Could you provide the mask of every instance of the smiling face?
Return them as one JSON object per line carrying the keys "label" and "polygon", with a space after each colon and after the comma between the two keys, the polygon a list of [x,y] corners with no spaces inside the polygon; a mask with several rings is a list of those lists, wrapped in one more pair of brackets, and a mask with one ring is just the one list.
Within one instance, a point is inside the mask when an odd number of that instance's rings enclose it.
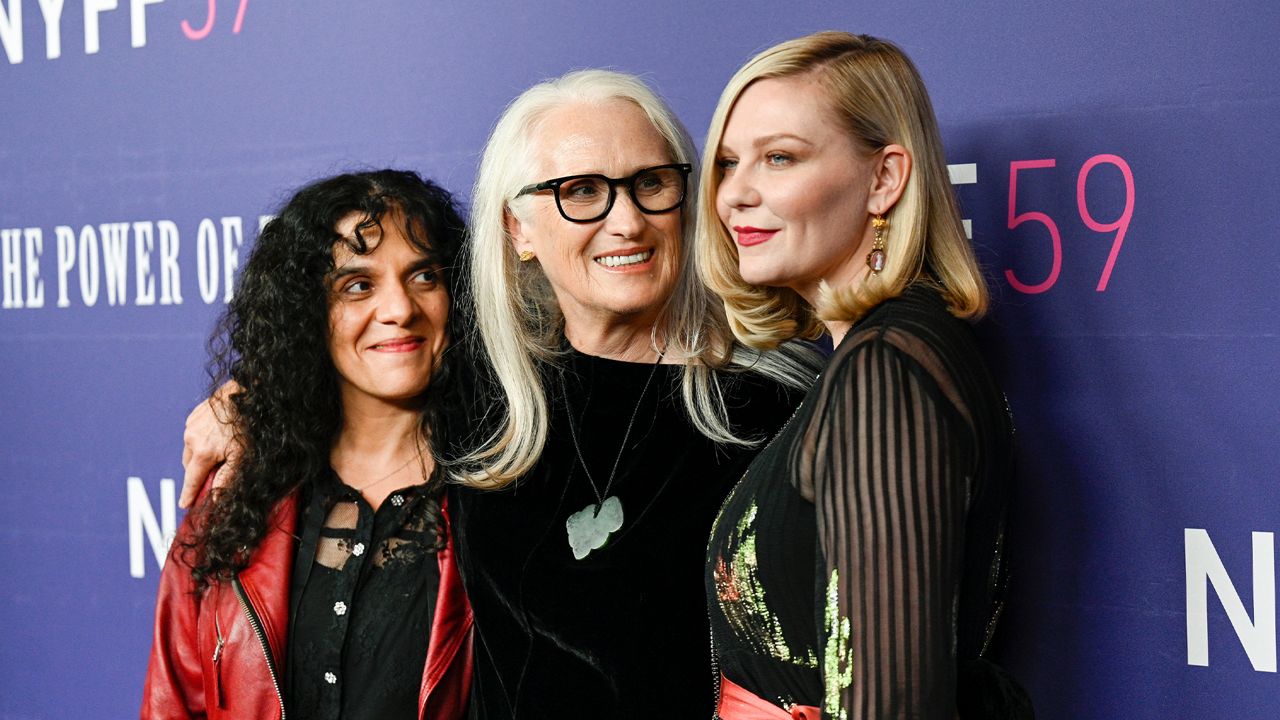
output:
{"label": "smiling face", "polygon": [[[573,336],[575,327],[589,324],[650,326],[673,290],[680,264],[682,209],[656,214],[641,213],[624,187],[619,186],[613,207],[605,218],[589,223],[574,223],[562,218],[551,191],[539,192],[518,201],[516,214],[508,217],[508,226],[517,252],[532,251],[548,279],[566,320],[566,334]],[[545,116],[536,144],[537,182],[566,176],[594,173],[613,178],[628,177],[642,169],[675,162],[664,139],[640,108],[630,101],[614,100],[599,104],[576,103],[557,108]]]}
{"label": "smiling face", "polygon": [[760,79],[741,92],[727,120],[717,155],[722,177],[716,195],[716,211],[736,244],[742,278],[750,284],[793,288],[814,306],[820,281],[845,286],[867,270],[864,259],[873,234],[867,220],[877,158],[856,143],[831,109],[823,88],[810,76]]}
{"label": "smiling face", "polygon": [[[334,248],[335,271],[327,278],[330,295],[329,351],[337,372],[344,408],[351,408],[353,403],[411,404],[424,393],[447,345],[449,297],[438,268],[405,238],[403,213],[391,209],[381,217],[381,226],[360,228],[370,252],[361,256],[340,242]],[[340,219],[335,230],[344,237],[353,237],[357,225],[365,216],[355,211]]]}

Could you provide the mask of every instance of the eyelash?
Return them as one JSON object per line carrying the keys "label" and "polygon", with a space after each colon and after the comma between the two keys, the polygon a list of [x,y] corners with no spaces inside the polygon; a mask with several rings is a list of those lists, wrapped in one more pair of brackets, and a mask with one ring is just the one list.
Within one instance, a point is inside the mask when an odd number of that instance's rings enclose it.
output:
{"label": "eyelash", "polygon": [[[763,157],[766,164],[773,167],[779,167],[788,165],[793,163],[796,159],[791,155],[786,153],[776,152],[765,153]],[[738,160],[734,158],[720,158],[715,162],[722,172],[730,171],[736,168]]]}
{"label": "eyelash", "polygon": [[[360,294],[369,291],[368,287],[361,289],[357,289],[357,286],[368,286],[372,283],[366,279],[357,279],[350,282],[343,286],[340,292],[343,294]],[[437,270],[431,269],[425,269],[414,273],[411,279],[425,276],[422,281],[434,288],[439,281]]]}

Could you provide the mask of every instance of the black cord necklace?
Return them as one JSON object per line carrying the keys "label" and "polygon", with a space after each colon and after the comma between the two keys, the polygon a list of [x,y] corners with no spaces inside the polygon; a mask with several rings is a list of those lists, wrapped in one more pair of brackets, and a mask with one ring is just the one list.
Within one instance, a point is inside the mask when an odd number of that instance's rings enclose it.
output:
{"label": "black cord necklace", "polygon": [[558,376],[568,416],[568,421],[571,437],[577,457],[585,472],[597,501],[570,515],[566,522],[568,540],[575,559],[584,559],[593,551],[604,546],[613,534],[621,528],[624,518],[621,501],[615,496],[610,496],[609,492],[614,482],[619,464],[641,405],[649,387],[665,354],[665,349],[658,354],[626,427],[623,438],[603,491],[596,484],[581,450],[563,372]]}

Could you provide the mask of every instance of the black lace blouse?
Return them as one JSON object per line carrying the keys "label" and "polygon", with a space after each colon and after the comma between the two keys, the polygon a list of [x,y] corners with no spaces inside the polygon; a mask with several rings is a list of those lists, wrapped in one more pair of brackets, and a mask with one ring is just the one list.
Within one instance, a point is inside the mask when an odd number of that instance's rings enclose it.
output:
{"label": "black lace blouse", "polygon": [[[697,432],[685,415],[680,394],[681,366],[659,365],[643,401],[637,402],[655,366],[596,358],[574,352],[569,359],[563,394],[557,376],[546,382],[551,412],[548,443],[536,468],[510,488],[486,492],[451,486],[450,506],[462,577],[475,614],[476,654],[472,709],[481,720],[517,719],[706,717],[711,710],[709,631],[701,584],[706,538],[719,505],[758,448],[716,445]],[[576,453],[568,424],[571,412],[582,453],[601,492],[607,481],[633,410],[636,419],[609,494],[620,498],[625,521],[607,545],[578,560],[567,538],[566,519],[598,501]],[[736,374],[722,379],[733,422],[738,431],[767,440],[791,413],[799,396],[753,375]]]}
{"label": "black lace blouse", "polygon": [[299,546],[293,570],[288,651],[284,681],[288,717],[300,719],[417,720],[418,701],[440,577],[435,552],[438,540],[434,527],[427,527],[425,504],[439,501],[420,484],[390,494],[376,512],[362,496],[331,472],[305,490],[300,500]]}
{"label": "black lace blouse", "polygon": [[900,297],[881,304],[847,333],[794,417],[757,458],[724,505],[712,531],[705,579],[715,647],[724,676],[785,709],[794,704],[820,706],[826,719],[954,718],[958,661],[979,658],[987,648],[999,612],[1003,585],[1001,558],[1004,512],[1011,465],[1012,427],[1002,395],[988,373],[968,324],[951,316],[935,290],[915,285]]}

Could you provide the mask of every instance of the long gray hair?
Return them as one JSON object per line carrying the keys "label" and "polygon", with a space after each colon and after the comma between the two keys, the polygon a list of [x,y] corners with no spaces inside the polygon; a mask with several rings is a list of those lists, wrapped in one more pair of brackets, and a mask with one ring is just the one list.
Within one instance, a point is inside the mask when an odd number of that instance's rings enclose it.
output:
{"label": "long gray hair", "polygon": [[[527,473],[542,455],[548,427],[548,406],[543,370],[562,356],[563,316],[545,275],[536,263],[520,263],[505,225],[507,213],[519,214],[525,203],[514,199],[520,188],[536,180],[536,153],[544,118],[557,108],[576,103],[599,105],[622,99],[639,106],[666,142],[673,162],[698,163],[691,138],[669,107],[638,77],[614,71],[593,69],[577,71],[534,85],[514,100],[499,118],[486,145],[473,192],[470,245],[471,292],[475,305],[477,329],[501,396],[499,428],[477,449],[462,459],[454,479],[471,487],[501,488]],[[734,342],[721,303],[702,283],[693,267],[693,221],[683,222],[680,269],[674,290],[653,329],[654,348],[663,343],[669,356],[684,359],[682,394],[687,414],[699,431],[716,442],[750,446],[760,439],[741,437],[730,427],[716,369],[748,369],[800,389],[812,382],[818,361],[816,353],[796,345],[772,352],[757,352]],[[696,187],[690,187],[686,197],[696,197]]]}

